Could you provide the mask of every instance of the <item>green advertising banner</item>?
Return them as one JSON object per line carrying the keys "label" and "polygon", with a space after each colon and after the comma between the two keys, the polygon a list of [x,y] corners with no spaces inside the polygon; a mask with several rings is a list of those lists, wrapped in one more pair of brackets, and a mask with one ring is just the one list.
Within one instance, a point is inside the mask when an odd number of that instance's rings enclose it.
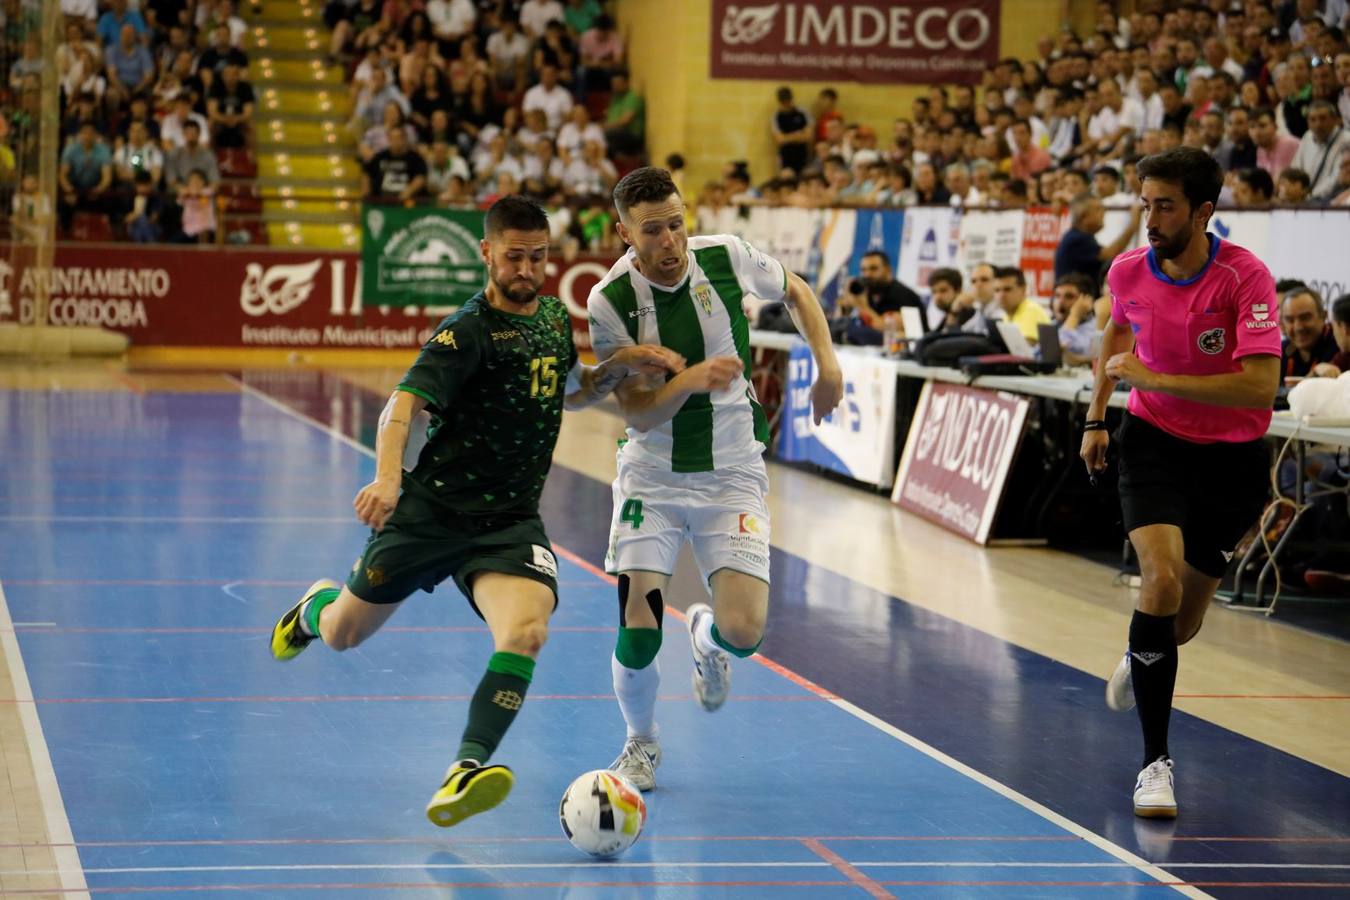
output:
{"label": "green advertising banner", "polygon": [[484,286],[487,274],[478,248],[483,232],[483,214],[477,211],[362,205],[362,303],[368,306],[390,305],[395,306],[418,305],[455,306],[464,303]]}

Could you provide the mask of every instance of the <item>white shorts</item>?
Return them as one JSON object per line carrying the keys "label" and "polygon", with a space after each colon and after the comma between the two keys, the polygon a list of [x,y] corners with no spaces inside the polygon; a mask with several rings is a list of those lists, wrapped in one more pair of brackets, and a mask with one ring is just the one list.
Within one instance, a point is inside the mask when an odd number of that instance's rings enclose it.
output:
{"label": "white shorts", "polygon": [[626,461],[621,453],[613,493],[614,507],[605,570],[612,574],[637,570],[673,575],[681,546],[687,539],[705,583],[715,572],[726,568],[769,582],[770,517],[766,501],[768,490],[767,471],[762,461],[705,472],[679,473]]}

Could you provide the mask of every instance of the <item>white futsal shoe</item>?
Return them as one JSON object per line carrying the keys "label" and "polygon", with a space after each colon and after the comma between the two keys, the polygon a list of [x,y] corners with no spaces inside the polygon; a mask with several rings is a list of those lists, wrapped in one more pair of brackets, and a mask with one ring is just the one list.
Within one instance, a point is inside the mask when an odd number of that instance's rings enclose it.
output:
{"label": "white futsal shoe", "polygon": [[625,743],[618,758],[609,766],[609,770],[625,778],[641,791],[645,792],[653,790],[656,785],[655,778],[655,770],[661,763],[661,749],[658,741],[646,741],[630,737]]}
{"label": "white futsal shoe", "polygon": [[1141,770],[1138,776],[1133,796],[1134,812],[1136,816],[1151,818],[1174,818],[1178,815],[1174,791],[1173,763],[1170,759],[1160,758]]}
{"label": "white futsal shoe", "polygon": [[707,654],[700,649],[696,635],[705,616],[711,622],[713,611],[709,605],[700,603],[689,607],[686,614],[694,665],[692,680],[694,694],[704,709],[711,712],[721,708],[728,696],[731,679],[729,654],[719,648]]}
{"label": "white futsal shoe", "polygon": [[1105,700],[1108,707],[1114,711],[1126,711],[1132,709],[1136,704],[1132,684],[1131,658],[1128,649],[1107,682],[1105,690]]}

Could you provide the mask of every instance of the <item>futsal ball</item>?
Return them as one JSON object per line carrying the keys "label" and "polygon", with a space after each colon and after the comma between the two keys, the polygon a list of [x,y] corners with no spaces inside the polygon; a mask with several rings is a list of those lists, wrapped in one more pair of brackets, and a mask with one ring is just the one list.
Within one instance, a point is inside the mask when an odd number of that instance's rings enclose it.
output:
{"label": "futsal ball", "polygon": [[562,829],[574,847],[591,856],[601,858],[616,856],[629,848],[638,839],[646,820],[646,806],[640,792],[630,781],[609,770],[594,770],[577,777],[566,790],[560,804],[559,813]]}

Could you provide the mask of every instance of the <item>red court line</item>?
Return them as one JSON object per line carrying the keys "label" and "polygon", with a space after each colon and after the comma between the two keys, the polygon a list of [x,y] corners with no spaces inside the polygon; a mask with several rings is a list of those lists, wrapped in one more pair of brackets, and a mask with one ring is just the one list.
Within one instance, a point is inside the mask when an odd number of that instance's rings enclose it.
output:
{"label": "red court line", "polygon": [[[32,700],[0,699],[0,704],[34,703],[39,705],[54,704],[161,704],[184,703],[328,703],[355,702],[466,702],[472,699],[471,694],[443,694],[439,695],[278,695],[244,696],[110,697],[84,697],[44,698]],[[613,694],[529,694],[529,701],[613,701]],[[816,696],[788,695],[737,695],[739,701],[778,702],[817,702]],[[692,695],[659,695],[661,701],[688,702],[693,700]]]}
{"label": "red court line", "polygon": [[[750,659],[776,673],[819,698],[826,700],[836,700],[837,696],[806,678],[760,654],[755,654]],[[589,562],[566,548],[554,543],[553,548],[555,553],[612,585],[617,585],[617,578]],[[684,617],[683,612],[667,605],[666,611],[683,621]]]}
{"label": "red court line", "polygon": [[843,875],[873,898],[889,898],[895,900],[894,895],[885,889],[879,884],[845,860],[839,855],[822,844],[819,840],[807,839],[800,842],[807,848],[827,862],[837,871]]}
{"label": "red court line", "polygon": [[1350,695],[1343,694],[1339,695],[1290,695],[1268,694],[1200,694],[1175,694],[1174,698],[1213,699],[1240,699],[1263,700],[1350,700]]}
{"label": "red court line", "polygon": [[114,364],[109,362],[104,364],[104,368],[113,379],[130,391],[138,395],[143,397],[146,393],[144,388],[130,378],[124,373],[118,370]]}

